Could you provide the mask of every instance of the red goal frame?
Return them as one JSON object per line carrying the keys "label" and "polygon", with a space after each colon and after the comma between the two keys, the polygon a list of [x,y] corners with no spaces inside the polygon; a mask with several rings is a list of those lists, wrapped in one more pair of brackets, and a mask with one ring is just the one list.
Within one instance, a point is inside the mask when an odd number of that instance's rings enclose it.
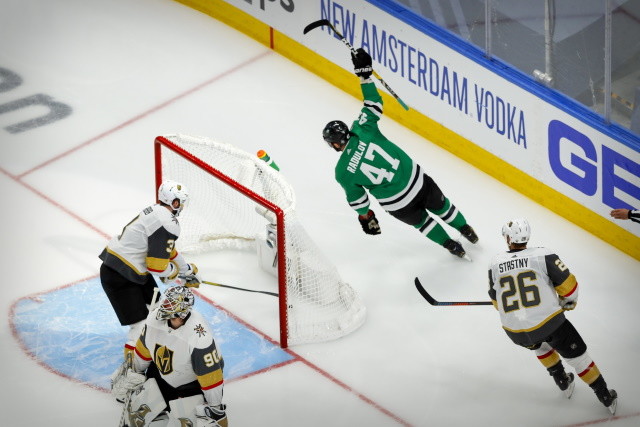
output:
{"label": "red goal frame", "polygon": [[162,151],[163,147],[170,150],[189,161],[197,167],[205,171],[217,179],[225,183],[254,202],[271,211],[276,215],[277,221],[276,227],[277,241],[277,249],[278,257],[277,261],[279,300],[280,344],[282,348],[288,348],[288,327],[287,304],[286,277],[286,252],[284,212],[280,207],[267,200],[236,181],[230,178],[192,154],[178,146],[163,136],[157,136],[154,142],[155,182],[155,195],[163,180],[162,171]]}

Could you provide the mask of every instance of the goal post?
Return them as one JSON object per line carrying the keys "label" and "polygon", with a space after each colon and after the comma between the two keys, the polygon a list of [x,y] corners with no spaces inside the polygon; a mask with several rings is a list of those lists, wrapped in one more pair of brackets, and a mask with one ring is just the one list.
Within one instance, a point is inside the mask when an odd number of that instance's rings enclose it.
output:
{"label": "goal post", "polygon": [[[274,248],[274,268],[272,272],[278,278],[280,346],[285,348],[291,345],[332,340],[348,334],[358,328],[364,321],[366,310],[359,297],[349,284],[342,281],[335,267],[322,253],[305,231],[295,214],[295,193],[282,174],[269,166],[257,157],[228,144],[205,137],[176,134],[156,137],[154,147],[156,188],[167,178],[183,183],[190,190],[189,204],[181,215],[181,233],[176,245],[180,251],[187,254],[214,251],[223,248],[250,248],[259,252],[260,247]],[[268,240],[268,227],[275,228],[275,242]]]}

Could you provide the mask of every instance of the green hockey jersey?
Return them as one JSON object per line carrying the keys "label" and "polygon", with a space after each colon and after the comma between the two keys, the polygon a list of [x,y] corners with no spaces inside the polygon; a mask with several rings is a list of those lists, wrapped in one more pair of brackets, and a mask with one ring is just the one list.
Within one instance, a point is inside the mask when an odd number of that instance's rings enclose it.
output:
{"label": "green hockey jersey", "polygon": [[335,178],[345,191],[348,203],[358,214],[363,215],[368,212],[370,203],[368,193],[375,197],[386,211],[395,211],[407,205],[415,196],[422,186],[423,174],[419,166],[401,149],[385,137],[379,130],[378,122],[382,114],[382,98],[373,82],[369,78],[361,83],[364,105],[358,118],[352,125],[350,138],[336,165]]}

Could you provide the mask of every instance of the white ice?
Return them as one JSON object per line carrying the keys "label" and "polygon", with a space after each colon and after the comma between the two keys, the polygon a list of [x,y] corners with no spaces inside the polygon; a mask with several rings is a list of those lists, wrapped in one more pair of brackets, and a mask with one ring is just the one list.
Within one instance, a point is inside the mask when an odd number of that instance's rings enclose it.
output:
{"label": "white ice", "polygon": [[[299,217],[310,235],[362,297],[369,311],[366,323],[354,334],[333,342],[292,347],[300,361],[226,384],[225,395],[231,426],[441,426],[640,425],[640,309],[640,263],[386,117],[381,122],[382,131],[420,162],[481,236],[478,246],[465,245],[474,262],[460,261],[374,205],[383,231],[378,237],[364,235],[332,174],[337,155],[321,140],[321,128],[331,119],[354,120],[362,103],[230,27],[172,1],[0,0],[0,66],[22,76],[21,86],[0,92],[0,104],[41,93],[72,106],[72,116],[37,129],[11,135],[4,127],[47,111],[35,110],[0,114],[0,187],[4,244],[0,248],[3,281],[0,307],[5,316],[0,345],[0,426],[115,426],[121,407],[108,394],[55,374],[25,352],[10,328],[11,305],[21,298],[98,275],[99,254],[109,237],[118,233],[137,211],[154,201],[153,140],[158,134],[185,133],[220,138],[250,152],[265,148],[297,191]],[[501,329],[497,313],[490,307],[433,307],[420,297],[412,283],[417,275],[437,300],[487,300],[486,270],[491,256],[505,247],[499,231],[504,221],[515,216],[527,216],[533,228],[531,245],[551,247],[578,278],[581,287],[578,308],[568,315],[589,345],[589,352],[619,397],[617,417],[611,418],[590,389],[579,380],[573,398],[566,400],[531,352],[513,345]],[[201,293],[277,341],[277,307],[273,297],[210,287]],[[230,264],[216,254],[195,257],[206,279],[249,288],[273,290],[272,280],[260,273],[252,256],[241,255]],[[344,67],[351,66],[345,49]]]}

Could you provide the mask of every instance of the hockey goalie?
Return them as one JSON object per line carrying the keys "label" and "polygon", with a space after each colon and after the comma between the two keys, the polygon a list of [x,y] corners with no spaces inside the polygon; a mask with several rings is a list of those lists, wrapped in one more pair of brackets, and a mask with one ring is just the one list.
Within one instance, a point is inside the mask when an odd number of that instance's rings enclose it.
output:
{"label": "hockey goalie", "polygon": [[222,404],[224,360],[216,346],[211,327],[201,314],[193,309],[194,296],[190,289],[184,286],[171,286],[166,291],[158,307],[152,311],[146,321],[131,359],[123,364],[112,380],[112,395],[124,405],[120,426],[143,427],[176,427],[188,425],[199,427],[228,427],[226,405]]}

